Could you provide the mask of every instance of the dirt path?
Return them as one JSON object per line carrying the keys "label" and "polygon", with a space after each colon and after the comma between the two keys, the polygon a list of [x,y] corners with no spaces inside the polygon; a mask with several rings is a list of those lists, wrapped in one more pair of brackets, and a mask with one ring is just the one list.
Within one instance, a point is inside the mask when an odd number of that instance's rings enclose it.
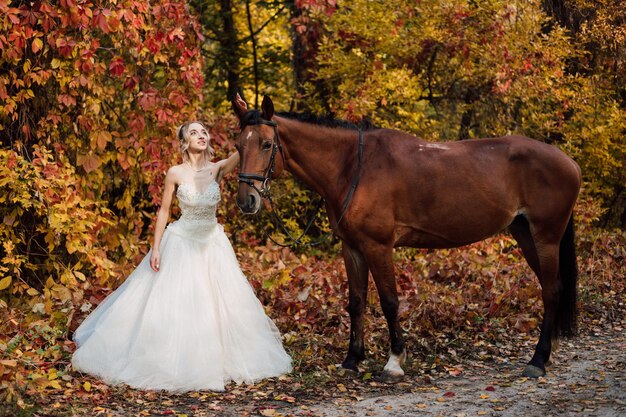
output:
{"label": "dirt path", "polygon": [[532,416],[542,417],[555,416],[626,416],[626,339],[624,328],[618,326],[610,331],[587,335],[562,345],[546,378],[536,381],[518,377],[524,364],[503,364],[494,369],[486,369],[484,363],[474,363],[463,377],[453,377],[442,379],[431,385],[412,387],[405,393],[367,397],[359,400],[312,406],[307,410],[295,411],[280,410],[285,414],[306,415],[305,411],[315,415],[331,417],[340,416],[501,416],[505,417]]}
{"label": "dirt path", "polygon": [[[588,334],[562,344],[548,370],[548,377],[537,380],[529,380],[519,376],[524,363],[503,363],[493,368],[491,363],[475,362],[467,365],[463,375],[458,377],[448,377],[422,384],[400,383],[393,394],[367,395],[363,398],[338,398],[322,404],[311,403],[295,407],[283,407],[263,414],[268,415],[324,416],[328,417],[351,416],[452,416],[459,417],[480,416],[525,417],[572,416],[626,416],[626,330],[619,325],[611,329],[593,334]],[[240,412],[255,412],[240,408]]]}

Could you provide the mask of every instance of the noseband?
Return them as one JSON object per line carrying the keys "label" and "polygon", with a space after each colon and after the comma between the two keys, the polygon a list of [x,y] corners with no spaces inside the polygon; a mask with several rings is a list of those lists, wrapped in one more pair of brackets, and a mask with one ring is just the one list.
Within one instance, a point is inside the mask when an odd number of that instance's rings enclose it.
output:
{"label": "noseband", "polygon": [[[275,168],[275,162],[277,151],[280,150],[281,156],[284,158],[283,150],[279,140],[277,128],[277,123],[273,121],[260,118],[257,113],[255,118],[240,124],[240,129],[242,130],[247,126],[258,125],[262,124],[272,126],[274,131],[274,135],[272,145],[272,152],[267,167],[262,175],[247,173],[239,173],[238,180],[248,185],[257,191],[261,197],[269,197],[270,184]],[[262,184],[260,189],[256,187],[254,181],[260,181]]]}

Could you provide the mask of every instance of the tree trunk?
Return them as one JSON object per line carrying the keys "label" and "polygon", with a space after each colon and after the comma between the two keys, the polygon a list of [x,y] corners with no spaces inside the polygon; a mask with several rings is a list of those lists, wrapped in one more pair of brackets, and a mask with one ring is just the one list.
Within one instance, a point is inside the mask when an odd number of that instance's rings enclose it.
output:
{"label": "tree trunk", "polygon": [[[569,30],[575,36],[580,30],[581,25],[584,20],[586,20],[576,8],[572,6],[570,1],[566,0],[542,0],[542,7],[547,14],[563,27]],[[546,28],[549,32],[552,28],[551,24],[550,26]]]}
{"label": "tree trunk", "polygon": [[239,90],[239,76],[240,72],[239,65],[239,44],[233,16],[233,6],[231,0],[220,0],[221,13],[223,28],[223,36],[219,38],[220,46],[220,54],[226,64],[227,80],[228,84],[227,95],[228,99],[232,99]]}

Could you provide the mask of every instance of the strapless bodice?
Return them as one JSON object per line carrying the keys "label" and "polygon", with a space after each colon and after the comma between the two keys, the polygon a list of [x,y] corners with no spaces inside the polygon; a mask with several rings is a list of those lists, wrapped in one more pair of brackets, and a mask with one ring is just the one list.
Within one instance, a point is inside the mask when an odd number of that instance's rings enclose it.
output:
{"label": "strapless bodice", "polygon": [[181,211],[181,215],[179,219],[168,226],[168,230],[188,238],[196,240],[204,240],[208,238],[217,225],[216,212],[217,206],[221,198],[218,182],[212,181],[206,189],[202,190],[198,190],[191,184],[183,183],[179,185],[176,193]]}
{"label": "strapless bodice", "polygon": [[193,185],[185,183],[180,184],[177,190],[177,196],[179,201],[179,205],[181,209],[181,220],[200,221],[215,221],[217,204],[220,202],[220,190],[218,184],[213,180],[205,190],[196,190]]}

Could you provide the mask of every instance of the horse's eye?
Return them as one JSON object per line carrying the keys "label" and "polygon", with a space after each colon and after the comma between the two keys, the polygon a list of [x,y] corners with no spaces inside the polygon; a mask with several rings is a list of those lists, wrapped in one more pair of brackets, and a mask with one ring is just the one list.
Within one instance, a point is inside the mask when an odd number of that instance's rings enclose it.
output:
{"label": "horse's eye", "polygon": [[271,149],[272,145],[272,142],[267,141],[262,144],[262,148],[263,150],[267,150]]}

